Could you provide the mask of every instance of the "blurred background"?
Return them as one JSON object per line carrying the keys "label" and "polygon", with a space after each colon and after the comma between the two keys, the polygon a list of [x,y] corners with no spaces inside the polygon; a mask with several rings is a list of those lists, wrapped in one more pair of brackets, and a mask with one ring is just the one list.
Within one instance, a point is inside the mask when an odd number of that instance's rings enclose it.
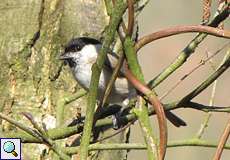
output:
{"label": "blurred background", "polygon": [[[197,1],[179,0],[175,1],[167,0],[163,1],[151,0],[139,16],[139,21],[140,37],[145,35],[171,26],[182,25],[191,25],[200,24],[202,20],[202,1]],[[146,81],[150,80],[162,71],[162,69],[168,66],[178,55],[194,37],[197,33],[187,33],[155,41],[139,51],[139,59],[144,72]],[[229,41],[226,39],[208,36],[199,46],[193,55],[189,58],[187,62],[166,80],[155,89],[160,97],[163,94],[177,82],[182,77],[187,73],[203,59],[205,59],[207,51],[213,53]],[[200,127],[204,120],[206,113],[200,111],[189,109],[178,109],[172,112],[174,112],[187,122],[187,126],[178,128],[175,127],[168,121],[169,135],[169,141],[174,140],[181,140],[195,137]],[[188,93],[197,86],[210,75],[213,71],[209,63],[207,63],[182,82],[180,85],[163,100],[164,103],[171,102],[179,99]],[[188,160],[201,159],[211,159],[215,152],[216,148],[192,147],[176,147],[167,149],[166,159]],[[202,138],[203,139],[218,142],[230,115],[226,113],[213,113],[207,128]],[[230,88],[229,84],[230,80],[230,71],[228,70],[218,79],[216,93],[214,101],[214,105],[219,106],[230,106]],[[208,105],[211,95],[212,85],[204,91],[192,101]],[[131,128],[131,137],[130,142],[144,142],[143,137],[138,123]],[[127,159],[147,159],[147,155],[145,151],[132,150]],[[217,66],[222,60],[226,52],[226,48],[212,60]],[[224,150],[223,155],[220,159],[228,160],[230,156],[230,150]],[[217,1],[212,1],[212,18],[217,8]],[[155,116],[152,119],[155,130],[159,130]],[[229,21],[225,21],[224,27],[227,29],[230,25]]]}

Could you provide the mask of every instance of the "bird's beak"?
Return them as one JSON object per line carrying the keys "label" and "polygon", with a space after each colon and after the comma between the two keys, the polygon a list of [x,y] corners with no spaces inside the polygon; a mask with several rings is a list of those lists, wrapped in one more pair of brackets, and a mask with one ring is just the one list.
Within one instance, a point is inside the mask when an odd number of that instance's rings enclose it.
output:
{"label": "bird's beak", "polygon": [[63,53],[59,56],[59,60],[66,60],[71,58],[67,55],[69,54]]}

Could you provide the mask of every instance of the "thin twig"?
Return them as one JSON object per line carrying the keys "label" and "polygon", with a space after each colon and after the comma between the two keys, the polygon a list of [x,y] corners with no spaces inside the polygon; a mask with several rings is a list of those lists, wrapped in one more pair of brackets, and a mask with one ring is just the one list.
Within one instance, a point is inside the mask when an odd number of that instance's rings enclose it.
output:
{"label": "thin twig", "polygon": [[46,145],[56,153],[61,159],[66,160],[70,160],[71,158],[65,153],[63,151],[52,139],[50,139],[48,134],[46,130],[40,127],[37,122],[36,122],[31,114],[26,112],[22,112],[23,115],[30,121],[33,126],[37,131],[37,134],[41,137],[44,144]]}
{"label": "thin twig", "polygon": [[[199,111],[208,112],[221,112],[230,113],[230,106],[226,107],[209,106],[193,102],[189,102],[185,104],[178,105],[178,101],[173,103],[165,104],[163,105],[165,110],[168,111],[180,108],[188,108],[195,109]],[[66,138],[72,135],[77,134],[82,132],[83,126],[82,124],[78,124],[74,126],[65,127],[61,127],[50,129],[47,132],[49,136],[52,140],[57,140]],[[36,138],[35,137],[38,136],[36,132],[34,137],[33,135],[20,131],[14,131],[12,132],[7,132],[9,133],[3,136],[5,137],[14,138],[19,137],[22,139],[23,143],[42,143],[42,141],[40,137]],[[124,125],[128,123],[129,122],[136,120],[136,117],[134,113],[130,113],[128,114],[123,116],[118,119],[121,124]],[[110,118],[106,119],[99,119],[95,125],[95,127],[99,127],[112,126],[113,124],[112,120],[113,119]],[[154,109],[151,107],[148,112],[149,116],[154,115],[155,113]],[[18,122],[12,119],[10,120],[13,120],[8,122],[12,123],[12,124],[17,126]],[[5,117],[7,117],[8,116],[1,114]],[[0,113],[0,118],[2,118],[1,115]],[[29,127],[23,126],[27,128]]]}
{"label": "thin twig", "polygon": [[64,96],[63,100],[65,104],[66,105],[84,96],[87,94],[87,91],[83,89],[79,89],[77,92],[68,96]]}
{"label": "thin twig", "polygon": [[184,33],[195,32],[205,33],[211,35],[218,36],[216,37],[230,38],[230,31],[226,30],[223,30],[216,28],[208,26],[198,25],[181,25],[183,26],[178,26],[172,27],[150,34],[143,37],[136,43],[135,48],[137,51],[147,44],[150,43],[155,40],[171,36]]}
{"label": "thin twig", "polygon": [[221,155],[223,151],[225,145],[229,136],[230,132],[230,117],[227,123],[226,127],[220,139],[216,152],[213,158],[213,160],[220,160]]}
{"label": "thin twig", "polygon": [[122,18],[122,16],[125,11],[127,6],[124,2],[123,0],[117,0],[113,11],[114,11],[111,16],[109,24],[106,29],[105,31],[105,35],[106,35],[102,44],[102,49],[101,47],[100,53],[95,64],[93,64],[92,69],[92,73],[87,101],[87,105],[86,116],[84,126],[83,134],[80,147],[80,159],[82,160],[86,160],[88,156],[88,148],[90,140],[94,117],[94,113],[96,104],[96,100],[98,93],[99,78],[106,58],[106,53],[107,55],[110,46],[114,39],[115,33],[120,22]]}
{"label": "thin twig", "polygon": [[[186,140],[173,141],[169,142],[167,146],[170,147],[177,147],[194,146],[208,147],[215,148],[217,145],[218,144],[214,142],[204,141],[206,140],[192,139],[184,139]],[[94,144],[90,145],[90,150],[96,150],[101,149],[105,150],[120,149],[146,149],[146,146],[143,144],[128,144],[124,143],[126,144],[114,144],[109,145],[105,144]],[[228,146],[225,146],[226,149],[230,150],[230,144],[226,145]]]}
{"label": "thin twig", "polygon": [[[186,47],[182,50],[177,58],[159,74],[151,80],[148,84],[151,88],[155,88],[157,86],[174,72],[187,61],[187,60],[195,51],[195,50],[198,46],[207,36],[207,34],[203,33],[199,33]],[[229,16],[229,9],[227,5],[224,5],[223,7],[222,5],[223,11],[219,12],[218,13],[209,25],[209,26],[216,27]]]}
{"label": "thin twig", "polygon": [[[43,143],[47,145],[48,144],[45,140],[44,142],[44,138],[42,134],[32,129],[17,121],[13,119],[12,119],[5,115],[1,113],[0,114],[0,118],[1,118],[5,120],[19,128],[26,132],[26,133],[30,135],[38,141],[40,141],[40,143]],[[49,145],[52,150],[53,148],[53,151],[59,155],[59,157],[63,159],[64,160],[70,160],[69,156],[68,156],[64,153],[63,152],[59,147],[57,150],[57,147],[53,145]],[[31,118],[31,117],[28,113],[27,117],[28,116],[27,118]]]}
{"label": "thin twig", "polygon": [[36,132],[31,128],[30,128],[19,122],[1,113],[0,114],[0,118],[5,120],[10,123],[21,129],[30,135],[34,137],[38,140],[42,141],[41,137],[36,133],[38,132]]}
{"label": "thin twig", "polygon": [[[207,114],[204,119],[203,123],[201,124],[200,128],[197,133],[196,135],[197,136],[195,137],[200,139],[204,133],[205,129],[208,127],[208,123],[212,115],[212,114],[211,112],[207,112]],[[214,98],[216,90],[217,80],[215,80],[213,85],[212,90],[211,97],[209,102],[209,106],[213,106]]]}
{"label": "thin twig", "polygon": [[[92,144],[89,146],[89,150],[132,150],[146,150],[147,148],[145,144],[139,143],[111,143],[109,144]],[[167,147],[173,148],[180,147],[185,147],[190,146],[199,147],[212,148],[216,148],[218,144],[215,142],[211,142],[206,140],[194,139],[186,139],[184,140],[172,141],[168,143]],[[69,155],[76,154],[77,154],[79,150],[79,147],[66,147],[65,149],[66,153],[71,154]],[[230,150],[230,144],[226,144],[224,147],[224,149]]]}
{"label": "thin twig", "polygon": [[22,112],[21,114],[25,116],[23,117],[26,117],[37,131],[38,131],[38,135],[41,136],[45,141],[45,138],[41,135],[46,135],[47,137],[47,134],[38,124],[34,119],[32,115],[30,113],[26,112]]}
{"label": "thin twig", "polygon": [[103,106],[105,105],[108,98],[112,89],[118,74],[119,74],[120,70],[121,66],[122,67],[124,60],[124,55],[122,52],[119,57],[118,61],[111,77],[109,83],[108,83],[104,94],[103,99],[100,105],[98,106]]}
{"label": "thin twig", "polygon": [[127,0],[128,6],[128,25],[127,29],[128,27],[127,31],[127,35],[132,36],[134,24],[134,4],[133,0]]}
{"label": "thin twig", "polygon": [[86,95],[87,93],[87,91],[83,89],[78,90],[76,93],[70,95],[66,95],[61,98],[57,101],[56,112],[56,117],[57,121],[56,125],[60,127],[60,126],[64,124],[64,117],[65,113],[64,110],[67,104],[71,103],[76,100]]}
{"label": "thin twig", "polygon": [[[146,87],[144,78],[143,73],[139,64],[135,50],[133,41],[132,41],[130,37],[126,37],[126,38],[123,44],[124,44],[124,48],[127,61],[128,65],[125,65],[125,75],[128,80],[132,83],[134,87],[140,91],[149,98],[150,103],[151,103],[156,111],[157,115],[158,122],[160,135],[159,160],[163,160],[166,152],[167,138],[167,125],[166,118],[164,112],[163,106],[162,105],[158,99],[156,94],[153,89],[153,91],[152,91],[147,87]],[[153,144],[152,143],[147,141],[148,146],[148,148],[152,148]],[[149,124],[149,120],[146,114],[141,114],[146,117],[146,119]],[[130,66],[129,67],[131,71],[129,71],[128,66]],[[151,127],[149,127],[149,132],[150,131]],[[143,107],[142,111],[145,111]],[[150,135],[151,139],[154,139],[151,137]],[[147,122],[146,125],[148,125]]]}
{"label": "thin twig", "polygon": [[[103,100],[100,102],[99,107],[103,107],[105,105],[108,98],[111,92],[112,88],[119,73],[124,61],[124,54],[122,51],[120,55],[118,61],[110,79],[106,87],[106,89],[104,93]],[[132,34],[131,30],[133,26],[134,18],[132,14],[134,14],[133,7],[133,0],[129,0],[127,1],[128,3],[129,19],[128,30],[122,18],[121,22],[121,26],[123,30],[124,31],[120,31],[118,27],[118,32],[121,42],[123,42],[125,38],[123,34],[124,33],[128,34]],[[113,5],[115,5],[115,0],[113,0]],[[99,111],[99,108],[98,109]]]}
{"label": "thin twig", "polygon": [[202,23],[204,24],[208,23],[209,19],[211,15],[211,10],[210,12],[211,8],[211,4],[212,0],[203,0],[203,10]]}
{"label": "thin twig", "polygon": [[137,4],[137,8],[135,8],[135,12],[137,18],[138,16],[142,11],[148,4],[150,1],[151,0],[143,0],[139,1],[139,3]]}
{"label": "thin twig", "polygon": [[[197,133],[196,136],[196,137],[200,139],[202,135],[203,135],[205,130],[208,126],[209,121],[212,115],[212,113],[208,112],[205,117],[203,122],[200,127],[200,128]],[[218,80],[215,80],[212,88],[211,96],[209,101],[209,105],[212,106],[214,105],[214,100],[216,91],[217,81]],[[216,70],[217,67],[214,64],[211,58],[209,62],[210,64],[212,69],[215,70]],[[209,57],[208,51],[207,53],[207,57]]]}
{"label": "thin twig", "polygon": [[[116,79],[119,73],[121,68],[124,61],[124,54],[122,51],[119,57],[118,61],[115,68],[109,81],[106,87],[104,94],[103,99],[100,103],[99,107],[103,107],[105,104],[109,96]],[[128,32],[127,29],[126,25],[124,24],[123,17],[121,21],[121,26],[123,31],[120,31],[118,26],[118,31],[119,37],[121,41],[122,42],[123,42],[125,38],[123,34],[123,33],[127,33]],[[115,0],[113,0],[113,5],[115,5]]]}
{"label": "thin twig", "polygon": [[134,112],[137,118],[141,128],[144,135],[144,139],[146,144],[147,144],[147,149],[148,159],[151,160],[157,160],[161,158],[162,156],[160,155],[159,157],[159,155],[161,151],[159,150],[162,149],[158,147],[157,139],[156,139],[152,128],[151,125],[150,121],[148,116],[145,115],[148,115],[148,111],[147,108],[146,103],[143,97],[139,96],[137,96],[137,100],[135,108],[133,110],[133,114]]}
{"label": "thin twig", "polygon": [[[122,17],[121,22],[121,26],[124,32],[124,33],[128,33],[128,30]],[[115,6],[116,0],[112,0],[112,2],[114,6],[113,7]]]}
{"label": "thin twig", "polygon": [[140,82],[131,72],[131,71],[126,68],[126,70],[125,74],[128,80],[133,84],[135,88],[145,95],[151,103],[154,108],[154,109],[156,112],[159,123],[160,137],[160,159],[164,159],[165,151],[166,153],[167,137],[167,125],[164,111],[163,107],[161,103],[153,92],[145,85]]}
{"label": "thin twig", "polygon": [[199,94],[211,84],[223,73],[229,68],[230,64],[230,49],[229,49],[223,61],[223,64],[218,68],[216,72],[215,72],[202,83],[194,90],[187,95],[183,98],[181,99],[179,103],[183,103],[188,102],[192,99]]}
{"label": "thin twig", "polygon": [[116,129],[116,132],[110,135],[94,141],[90,144],[94,143],[101,142],[105,140],[113,137],[122,132],[128,128],[132,125],[134,121],[132,121],[130,122],[121,128],[120,127],[117,131]]}
{"label": "thin twig", "polygon": [[[194,102],[186,102],[183,104],[179,104],[175,105],[178,107],[175,107],[173,104],[169,105],[169,107],[170,109],[173,105],[174,110],[176,108],[179,107],[177,108],[189,108],[199,110],[205,112],[223,112],[230,113],[230,107],[228,106],[229,107],[210,106],[201,104]],[[178,103],[180,102],[175,102]]]}
{"label": "thin twig", "polygon": [[226,47],[230,44],[230,42],[226,44],[220,48],[210,56],[208,57],[204,60],[200,61],[200,63],[196,66],[193,68],[186,74],[175,83],[172,87],[159,98],[161,100],[163,99],[169,94],[180,84],[187,78],[195,71],[201,67],[201,66],[205,65],[206,62],[210,60]]}

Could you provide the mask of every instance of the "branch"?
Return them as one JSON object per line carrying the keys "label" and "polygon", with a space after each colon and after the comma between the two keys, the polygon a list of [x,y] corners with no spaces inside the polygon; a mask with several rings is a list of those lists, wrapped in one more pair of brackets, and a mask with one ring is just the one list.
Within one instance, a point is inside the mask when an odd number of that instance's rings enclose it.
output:
{"label": "branch", "polygon": [[54,151],[61,159],[65,160],[69,160],[71,159],[67,154],[63,152],[62,148],[60,148],[58,144],[51,139],[50,138],[48,135],[46,130],[45,129],[40,127],[37,122],[36,122],[31,114],[26,112],[21,113],[28,119],[36,130],[34,131],[36,132],[38,136],[42,138],[43,144],[47,145],[50,149]]}
{"label": "branch", "polygon": [[203,0],[203,10],[202,23],[205,24],[208,22],[211,15],[211,10],[210,12],[211,8],[211,5],[212,1],[210,0]]}
{"label": "branch", "polygon": [[66,105],[82,97],[83,95],[84,97],[87,93],[87,91],[83,89],[78,90],[76,93],[66,96],[65,96],[59,100],[58,100],[56,108],[56,112],[57,126],[61,127],[59,126],[63,125],[64,121],[64,110]]}
{"label": "branch", "polygon": [[[137,143],[111,143],[109,144],[93,144],[89,146],[89,150],[128,150],[146,150],[147,148],[145,144]],[[194,139],[186,139],[184,140],[172,141],[168,143],[167,147],[171,148],[178,147],[183,147],[190,146],[199,147],[212,148],[216,148],[218,144],[215,142],[210,142],[206,140]],[[66,153],[71,155],[72,154],[77,154],[79,150],[79,147],[66,147],[65,150]],[[226,149],[230,150],[230,144],[227,144],[223,147]]]}
{"label": "branch", "polygon": [[134,24],[134,4],[133,0],[127,0],[128,6],[128,28],[127,26],[128,30],[127,28],[127,34],[128,36],[132,36]]}
{"label": "branch", "polygon": [[36,138],[37,139],[42,141],[42,140],[32,128],[30,128],[19,122],[1,113],[0,114],[0,118],[7,121],[8,122],[14,125],[27,133],[32,136]]}
{"label": "branch", "polygon": [[[58,140],[63,139],[78,133],[82,132],[83,128],[83,126],[81,125],[75,125],[77,126],[69,127],[61,127],[50,129],[47,132],[47,133],[52,140]],[[35,136],[31,134],[26,131],[25,132],[23,131],[17,130],[19,131],[15,131],[9,132],[8,133],[4,135],[4,137],[9,138],[21,138],[22,142],[25,143],[42,143],[42,139],[39,137],[35,135]],[[15,125],[14,123],[11,124]]]}
{"label": "branch", "polygon": [[[182,65],[184,64],[189,57],[195,50],[198,46],[207,36],[207,34],[203,33],[199,33],[184,49],[174,61],[158,75],[152,80],[149,82],[148,86],[152,87],[150,88],[154,88],[158,85],[169,76]],[[214,27],[216,27],[229,16],[229,9],[227,5],[226,4],[224,10],[217,15],[212,21],[209,25],[209,26]]]}
{"label": "branch", "polygon": [[167,135],[167,124],[165,115],[163,107],[161,103],[158,99],[154,91],[152,91],[146,86],[143,84],[145,83],[143,74],[139,65],[138,62],[133,45],[131,38],[127,37],[125,40],[124,45],[125,53],[127,58],[128,64],[131,70],[131,71],[128,70],[126,65],[125,77],[134,85],[134,87],[146,96],[147,96],[149,100],[154,108],[157,114],[159,128],[160,134],[160,152],[159,158],[160,160],[164,159],[165,153],[166,153]]}
{"label": "branch", "polygon": [[[32,116],[27,116],[25,117],[30,118],[31,123],[35,126],[37,130],[32,129],[17,121],[12,119],[5,115],[1,113],[0,114],[0,118],[3,119],[19,128],[26,132],[29,136],[38,141],[41,143],[48,145],[55,153],[59,155],[59,157],[63,159],[64,160],[68,160],[70,159],[69,156],[64,153],[63,153],[62,149],[58,148],[58,146],[54,144],[52,140],[50,139],[44,134],[39,131],[41,131],[40,126],[39,128],[36,122],[32,120]],[[3,137],[7,137],[8,133],[6,136]],[[17,135],[16,138],[19,138]]]}
{"label": "branch", "polygon": [[[104,94],[103,99],[99,106],[99,107],[103,107],[105,104],[110,94],[115,81],[119,73],[124,61],[124,54],[122,51],[120,55],[119,53],[119,58],[115,68],[109,81],[106,87]],[[131,35],[132,33],[134,20],[133,1],[134,0],[127,0],[128,4],[128,13],[129,11],[128,20],[128,30],[124,22],[122,17],[121,23],[121,27],[123,30],[124,31],[119,30],[121,28],[118,28],[118,31],[119,37],[122,43],[124,41],[125,37],[126,36],[122,34],[124,33],[129,34]],[[109,4],[107,4],[106,8],[108,13],[109,8]],[[113,0],[113,6],[115,3],[115,1]]]}
{"label": "branch", "polygon": [[180,86],[178,85],[187,78],[190,76],[188,75],[190,75],[202,66],[206,64],[206,62],[210,60],[226,47],[230,44],[230,43],[228,43],[224,45],[216,51],[210,56],[203,60],[201,60],[199,64],[194,67],[187,73],[176,82],[171,88],[160,97],[160,101],[161,100],[164,98],[170,93],[178,86]]}
{"label": "branch", "polygon": [[216,37],[230,38],[230,31],[218,29],[218,28],[211,27],[207,26],[199,25],[183,25],[181,26],[177,26],[169,28],[147,35],[143,37],[136,43],[135,48],[137,51],[147,44],[150,43],[155,40],[171,36],[184,33],[196,32],[205,33],[211,35],[218,36]]}
{"label": "branch", "polygon": [[194,90],[187,95],[183,98],[181,99],[179,103],[184,103],[189,101],[199,94],[211,84],[221,75],[227,70],[230,65],[230,48],[227,53],[225,58],[224,59],[224,63],[218,68],[216,72],[215,72],[210,76]]}
{"label": "branch", "polygon": [[[217,143],[215,142],[211,142],[203,140],[197,139],[188,139],[186,140],[172,141],[168,143],[167,147],[180,147],[191,146],[195,146],[200,147],[198,146],[205,147],[215,148],[217,147]],[[98,150],[100,146],[101,149],[107,149],[109,147],[109,149],[107,150],[114,149],[118,148],[119,144],[116,145],[118,146],[111,146],[110,148],[108,145],[104,144],[94,144],[90,145],[90,150]],[[142,144],[134,144],[134,146],[131,142],[131,144],[122,144],[119,146],[124,148],[122,149],[146,149],[146,146]],[[230,150],[230,144],[226,144],[224,148]]]}
{"label": "branch", "polygon": [[170,105],[171,110],[173,107],[174,109],[177,108],[189,108],[199,110],[205,112],[223,112],[230,113],[230,107],[220,107],[209,105],[205,105],[194,102],[185,102],[184,104],[180,104],[176,105],[178,107],[176,107],[172,105]]}
{"label": "branch", "polygon": [[117,0],[108,26],[105,31],[105,38],[103,42],[101,50],[96,62],[92,67],[92,73],[90,85],[89,90],[89,94],[87,100],[87,105],[86,116],[85,120],[83,133],[80,150],[80,159],[82,160],[86,160],[88,156],[88,148],[90,140],[92,127],[93,123],[93,119],[96,103],[98,88],[100,74],[102,70],[104,62],[106,58],[107,51],[109,50],[110,45],[113,41],[115,33],[120,22],[122,18],[123,13],[125,12],[126,6],[123,0]]}
{"label": "branch", "polygon": [[228,121],[225,129],[224,132],[221,137],[220,140],[219,144],[218,144],[216,152],[213,158],[213,160],[219,160],[223,151],[225,145],[228,139],[230,132],[230,118]]}
{"label": "branch", "polygon": [[[196,137],[200,139],[202,135],[203,135],[205,130],[208,126],[208,124],[212,115],[212,113],[208,112],[205,116],[204,120],[200,126],[200,127],[196,135]],[[215,93],[216,95],[217,80],[215,80],[213,85],[212,87],[211,96],[209,100],[209,105],[213,105],[214,103]],[[212,69],[215,71],[217,68],[214,64],[211,58],[209,62],[209,63]],[[207,57],[209,57],[209,55],[207,51],[206,54],[207,52]]]}
{"label": "branch", "polygon": [[119,57],[118,61],[115,68],[114,69],[111,77],[106,87],[105,93],[104,94],[103,99],[100,105],[98,105],[103,107],[106,103],[106,102],[111,92],[117,77],[120,71],[121,66],[122,67],[124,60],[124,53],[121,53]]}
{"label": "branch", "polygon": [[[230,113],[230,106],[226,107],[206,106],[205,105],[193,102],[189,102],[185,104],[180,104],[182,105],[178,106],[178,102],[173,102],[175,103],[164,104],[164,110],[168,111],[180,108],[188,108],[195,109],[200,111],[209,112],[223,112]],[[50,129],[47,132],[49,136],[52,140],[56,140],[63,139],[75,134],[81,133],[83,129],[83,125],[81,124],[74,125],[76,126],[61,127]],[[32,136],[26,132],[18,131],[11,131],[13,132],[8,132],[4,137],[12,138],[16,138],[20,137],[23,143],[42,143],[42,141],[39,137],[35,139],[36,135],[38,134],[35,134],[35,136]],[[135,114],[134,113],[130,113],[128,114],[123,116],[118,119],[120,123],[124,125],[128,123],[135,121],[137,118]],[[96,122],[95,127],[108,127],[113,125],[112,119],[110,118],[104,118],[106,119],[101,119]],[[29,131],[33,130],[16,121],[12,119],[9,119],[6,115],[2,114],[0,114],[0,118],[5,119],[3,118],[7,118],[7,121],[20,128],[24,128],[24,127],[29,129]],[[148,115],[149,113],[149,116],[156,114],[153,108],[149,108]],[[25,129],[21,129],[25,131],[27,130]]]}
{"label": "branch", "polygon": [[[153,129],[152,129],[148,114],[148,112],[146,104],[144,100],[141,96],[137,96],[137,100],[138,99],[135,107],[133,110],[133,114],[134,112],[140,124],[142,131],[144,134],[144,138],[146,145],[147,143],[147,148],[148,158],[149,160],[158,159],[156,160],[161,159],[162,155],[162,145],[160,144],[159,149],[158,148],[157,140],[156,139],[153,133]],[[160,143],[163,141],[160,138]],[[160,135],[162,135],[161,133]],[[167,146],[163,146],[165,147]],[[160,153],[160,157],[159,155]]]}

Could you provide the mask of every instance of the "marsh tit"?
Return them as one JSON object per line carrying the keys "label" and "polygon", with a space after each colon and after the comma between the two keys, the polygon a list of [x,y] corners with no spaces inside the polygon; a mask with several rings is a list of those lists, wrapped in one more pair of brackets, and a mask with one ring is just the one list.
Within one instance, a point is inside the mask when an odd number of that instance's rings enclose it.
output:
{"label": "marsh tit", "polygon": [[[60,55],[60,59],[65,61],[69,66],[76,80],[84,89],[88,90],[89,89],[92,73],[92,69],[91,71],[92,66],[96,61],[98,55],[102,45],[101,42],[95,39],[87,37],[78,37],[80,38],[75,38],[70,41],[65,47],[64,53]],[[134,87],[128,82],[121,70],[115,82],[107,101],[110,104],[120,104],[126,99],[132,97],[136,95],[136,91]],[[107,55],[104,66],[101,73],[99,81],[98,94],[97,100],[102,101],[104,92],[113,72],[113,67],[114,69],[118,60],[118,56],[113,52],[109,52]],[[165,112],[168,119],[176,126],[182,126],[186,125],[184,121],[170,112]]]}
{"label": "marsh tit", "polygon": [[[91,66],[95,63],[101,47],[101,43],[98,40],[86,37],[76,38],[71,40],[66,46],[64,52],[60,57],[60,59],[64,60],[70,67],[75,79],[83,88],[87,90],[89,89],[92,73]],[[116,104],[120,103],[126,99],[131,94],[135,95],[135,90],[133,87],[123,75],[122,73],[119,73],[107,101],[111,104]],[[101,101],[103,98],[103,94],[110,79],[113,72],[113,69],[116,65],[118,58],[117,54],[111,53],[107,54],[106,61],[101,73],[99,81],[98,96],[97,100]]]}

